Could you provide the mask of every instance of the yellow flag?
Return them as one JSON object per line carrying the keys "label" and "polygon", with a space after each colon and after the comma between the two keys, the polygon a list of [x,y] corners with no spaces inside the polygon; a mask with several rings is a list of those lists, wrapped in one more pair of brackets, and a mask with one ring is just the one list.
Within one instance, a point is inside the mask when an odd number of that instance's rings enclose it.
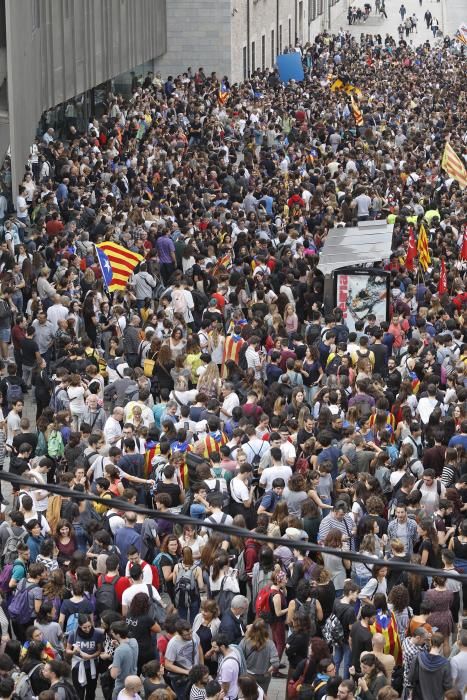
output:
{"label": "yellow flag", "polygon": [[418,236],[417,247],[418,254],[420,265],[425,272],[431,263],[431,258],[429,253],[427,233],[423,224],[421,224]]}
{"label": "yellow flag", "polygon": [[441,163],[442,167],[449,176],[457,181],[462,189],[467,188],[467,174],[465,166],[461,160],[457,155],[449,143],[446,143]]}

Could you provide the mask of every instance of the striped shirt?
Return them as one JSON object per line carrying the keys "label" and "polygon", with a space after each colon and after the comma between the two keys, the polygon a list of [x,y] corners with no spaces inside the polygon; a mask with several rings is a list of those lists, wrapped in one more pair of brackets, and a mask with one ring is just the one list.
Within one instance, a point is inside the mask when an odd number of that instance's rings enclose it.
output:
{"label": "striped shirt", "polygon": [[329,532],[333,529],[339,530],[345,539],[343,549],[349,549],[348,545],[349,543],[351,551],[355,549],[355,543],[352,534],[355,524],[352,517],[347,513],[342,520],[338,520],[332,512],[321,521],[318,534],[318,543],[323,544]]}

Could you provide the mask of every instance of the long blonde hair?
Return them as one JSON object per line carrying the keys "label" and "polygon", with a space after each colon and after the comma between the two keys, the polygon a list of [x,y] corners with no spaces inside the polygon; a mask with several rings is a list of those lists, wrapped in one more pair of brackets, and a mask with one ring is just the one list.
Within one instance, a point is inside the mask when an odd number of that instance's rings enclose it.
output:
{"label": "long blonde hair", "polygon": [[198,381],[197,388],[199,392],[203,392],[212,398],[213,397],[218,397],[220,380],[218,365],[214,362],[210,362],[202,375]]}

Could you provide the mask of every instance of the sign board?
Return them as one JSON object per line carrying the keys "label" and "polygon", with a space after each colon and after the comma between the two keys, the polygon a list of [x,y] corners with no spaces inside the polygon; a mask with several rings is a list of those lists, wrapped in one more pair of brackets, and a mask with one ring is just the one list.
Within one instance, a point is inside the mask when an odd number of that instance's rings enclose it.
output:
{"label": "sign board", "polygon": [[390,275],[387,271],[376,269],[348,268],[334,272],[334,290],[335,306],[342,310],[346,324],[351,332],[355,330],[355,323],[360,320],[365,321],[369,313],[374,314],[378,323],[389,320],[390,280]]}
{"label": "sign board", "polygon": [[284,54],[277,56],[276,62],[278,67],[279,77],[282,82],[288,82],[293,79],[298,82],[304,80],[304,74],[301,56],[302,55],[296,52],[291,52],[293,53]]}

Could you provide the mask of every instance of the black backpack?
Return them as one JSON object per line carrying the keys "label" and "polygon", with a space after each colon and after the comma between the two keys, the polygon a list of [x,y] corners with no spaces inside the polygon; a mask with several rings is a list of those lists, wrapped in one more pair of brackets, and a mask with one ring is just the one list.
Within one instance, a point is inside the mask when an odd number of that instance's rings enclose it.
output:
{"label": "black backpack", "polygon": [[330,362],[326,366],[326,367],[325,371],[327,376],[333,375],[337,375],[338,370],[342,363],[342,357],[336,353]]}
{"label": "black backpack", "polygon": [[115,516],[118,516],[118,513],[112,513],[106,512],[102,518],[101,524],[101,528],[107,532],[108,532],[111,537],[113,538],[113,534],[110,525],[110,519]]}
{"label": "black backpack", "polygon": [[96,606],[96,611],[99,616],[106,610],[112,610],[117,611],[119,606],[115,588],[116,584],[120,578],[120,575],[115,575],[111,582],[106,582],[104,577],[101,575],[101,584],[97,589],[95,596]]}
{"label": "black backpack", "polygon": [[207,495],[214,493],[220,493],[222,497],[222,509],[227,509],[230,503],[229,491],[221,491],[220,484],[220,480],[216,478],[214,488],[208,489]]}
{"label": "black backpack", "polygon": [[248,368],[248,364],[246,356],[246,352],[248,348],[249,347],[247,342],[243,342],[241,349],[240,347],[239,358],[238,363],[240,368],[243,370],[247,370]]}
{"label": "black backpack", "polygon": [[71,683],[63,679],[53,686],[54,691],[58,690],[59,688],[63,690],[65,698],[64,700],[79,700],[78,694]]}

